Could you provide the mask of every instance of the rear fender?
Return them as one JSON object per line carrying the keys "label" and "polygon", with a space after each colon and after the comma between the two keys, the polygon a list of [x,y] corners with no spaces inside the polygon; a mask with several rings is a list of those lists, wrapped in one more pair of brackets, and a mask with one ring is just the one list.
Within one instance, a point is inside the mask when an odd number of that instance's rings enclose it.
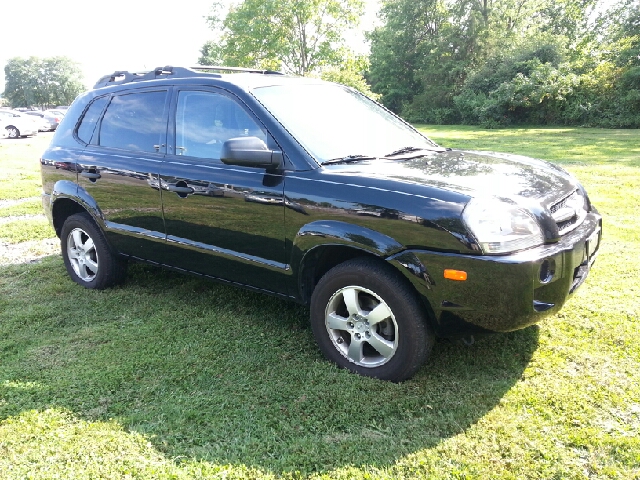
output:
{"label": "rear fender", "polygon": [[59,221],[56,217],[56,202],[65,199],[70,200],[78,204],[81,208],[89,213],[103,231],[105,227],[103,215],[95,200],[83,189],[74,182],[66,180],[62,180],[55,183],[51,194],[50,205],[53,223],[57,231],[57,226]]}

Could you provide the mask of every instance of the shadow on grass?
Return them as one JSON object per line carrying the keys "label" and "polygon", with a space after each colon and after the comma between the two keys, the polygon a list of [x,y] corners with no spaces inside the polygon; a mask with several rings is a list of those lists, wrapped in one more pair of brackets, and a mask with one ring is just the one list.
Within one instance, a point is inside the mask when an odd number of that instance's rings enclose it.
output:
{"label": "shadow on grass", "polygon": [[[360,377],[335,368],[321,357],[307,325],[307,309],[281,300],[143,266],[133,266],[125,286],[103,292],[85,291],[67,279],[60,258],[48,258],[40,264],[0,267],[0,421],[30,409],[64,408],[87,420],[115,419],[129,430],[141,433],[169,458],[191,458],[219,464],[240,464],[279,474],[296,470],[303,473],[322,472],[348,465],[386,466],[413,452],[438,445],[441,441],[466,430],[492,409],[520,378],[538,344],[538,328],[489,337],[468,348],[438,341],[432,356],[414,379],[398,385]],[[37,385],[37,388],[15,388],[15,385]]]}

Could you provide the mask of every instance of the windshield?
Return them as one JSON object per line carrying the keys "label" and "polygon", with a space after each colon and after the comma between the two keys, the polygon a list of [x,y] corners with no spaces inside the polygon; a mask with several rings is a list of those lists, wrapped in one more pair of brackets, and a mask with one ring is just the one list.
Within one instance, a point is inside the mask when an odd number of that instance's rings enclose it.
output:
{"label": "windshield", "polygon": [[435,144],[369,99],[360,94],[340,85],[328,84],[282,85],[255,88],[252,93],[308,151],[320,162],[338,158],[360,156],[381,157],[406,147],[432,149]]}

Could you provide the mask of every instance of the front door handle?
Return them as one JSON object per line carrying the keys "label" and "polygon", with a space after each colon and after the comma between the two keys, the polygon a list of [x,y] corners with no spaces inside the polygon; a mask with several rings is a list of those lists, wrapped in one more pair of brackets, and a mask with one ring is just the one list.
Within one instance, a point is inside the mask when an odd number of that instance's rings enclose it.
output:
{"label": "front door handle", "polygon": [[82,176],[89,179],[90,181],[95,182],[96,180],[101,178],[101,174],[96,172],[95,169],[91,169],[88,171],[83,171],[81,172],[81,176]]}
{"label": "front door handle", "polygon": [[186,186],[168,185],[167,188],[170,191],[180,194],[190,194],[194,193],[194,189],[191,187]]}

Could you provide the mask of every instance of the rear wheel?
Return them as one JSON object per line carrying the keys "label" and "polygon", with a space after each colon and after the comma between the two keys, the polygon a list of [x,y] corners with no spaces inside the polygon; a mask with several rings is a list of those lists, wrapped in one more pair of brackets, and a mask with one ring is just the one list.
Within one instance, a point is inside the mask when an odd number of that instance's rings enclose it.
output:
{"label": "rear wheel", "polygon": [[69,275],[75,282],[89,289],[102,289],[107,288],[123,281],[126,274],[126,262],[111,251],[102,232],[97,226],[88,213],[78,213],[67,218],[61,230],[61,245],[64,262]]}
{"label": "rear wheel", "polygon": [[374,259],[358,258],[336,266],[324,275],[314,291],[311,302],[311,322],[314,335],[323,354],[341,367],[363,375],[398,382],[412,377],[428,357],[434,342],[434,336],[427,323],[426,313],[415,293],[407,284],[405,279],[390,266]]}

